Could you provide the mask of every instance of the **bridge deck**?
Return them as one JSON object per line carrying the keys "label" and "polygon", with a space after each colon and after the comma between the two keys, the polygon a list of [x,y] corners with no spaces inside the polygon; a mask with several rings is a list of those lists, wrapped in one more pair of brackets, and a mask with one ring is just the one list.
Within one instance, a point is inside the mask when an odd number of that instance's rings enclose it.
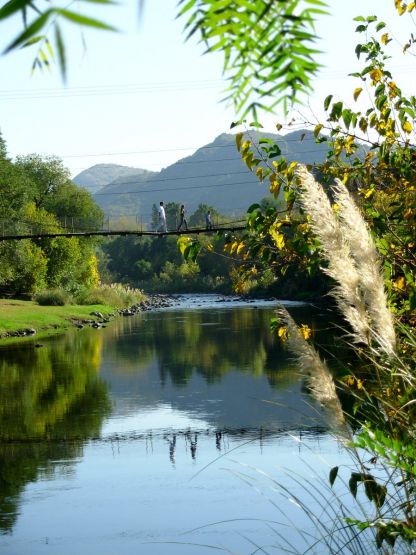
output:
{"label": "bridge deck", "polygon": [[224,227],[218,226],[208,230],[205,228],[195,228],[186,230],[161,232],[157,231],[127,230],[110,230],[88,231],[68,231],[55,233],[43,232],[28,234],[0,235],[0,241],[42,238],[71,237],[114,236],[127,236],[131,235],[138,236],[160,237],[174,235],[178,236],[180,235],[211,234],[220,231],[230,232],[246,230],[246,225],[241,226],[232,226]]}

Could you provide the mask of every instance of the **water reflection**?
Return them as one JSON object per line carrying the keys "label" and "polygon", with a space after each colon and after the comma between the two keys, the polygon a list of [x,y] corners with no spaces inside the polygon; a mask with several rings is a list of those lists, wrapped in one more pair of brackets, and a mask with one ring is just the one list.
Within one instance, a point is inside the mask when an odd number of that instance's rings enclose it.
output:
{"label": "water reflection", "polygon": [[[289,356],[275,340],[268,328],[272,310],[249,308],[225,309],[221,307],[214,310],[178,310],[147,314],[117,320],[105,329],[75,331],[63,337],[51,339],[40,349],[27,345],[0,350],[0,531],[10,533],[16,523],[22,491],[31,482],[56,479],[56,473],[72,473],[75,463],[82,464],[87,441],[134,444],[139,441],[148,445],[155,439],[167,462],[174,468],[178,463],[178,447],[184,444],[192,464],[225,453],[230,442],[239,444],[268,441],[287,432],[321,434],[327,429],[327,417],[310,397]],[[298,318],[316,328],[326,326],[309,311]],[[331,336],[323,333],[321,343],[328,342]]]}
{"label": "water reflection", "polygon": [[82,456],[85,439],[99,436],[103,419],[111,411],[106,385],[98,376],[101,358],[101,341],[99,337],[70,335],[50,343],[41,349],[27,346],[0,351],[0,529],[4,532],[11,530],[18,513],[19,496],[26,484],[54,474],[55,461],[67,460],[67,466]]}
{"label": "water reflection", "polygon": [[[270,332],[269,323],[273,313],[271,309],[238,308],[232,309],[177,311],[144,314],[134,319],[118,321],[106,334],[103,349],[103,364],[101,374],[109,385],[114,402],[113,420],[104,431],[109,434],[120,431],[120,420],[123,419],[123,433],[145,431],[150,422],[158,429],[186,428],[201,429],[208,426],[215,430],[227,430],[232,433],[242,429],[250,430],[269,429],[280,431],[291,429],[310,429],[326,426],[326,418],[317,404],[313,402],[289,355]],[[309,312],[297,316],[315,328],[325,328],[318,338],[322,344],[330,342],[327,324]]]}

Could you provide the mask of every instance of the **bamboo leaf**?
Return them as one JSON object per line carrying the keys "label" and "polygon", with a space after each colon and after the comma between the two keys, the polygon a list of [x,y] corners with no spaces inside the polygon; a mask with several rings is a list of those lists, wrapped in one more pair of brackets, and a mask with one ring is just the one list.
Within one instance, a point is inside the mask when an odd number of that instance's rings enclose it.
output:
{"label": "bamboo leaf", "polygon": [[333,485],[338,474],[339,467],[337,465],[330,470],[329,477],[329,481],[331,486]]}
{"label": "bamboo leaf", "polygon": [[56,13],[60,15],[64,18],[72,22],[82,26],[86,26],[102,30],[117,31],[115,27],[105,23],[102,21],[65,9],[55,9]]}
{"label": "bamboo leaf", "polygon": [[17,12],[22,11],[31,3],[31,0],[11,0],[0,8],[0,20],[5,19]]}
{"label": "bamboo leaf", "polygon": [[9,52],[24,44],[31,39],[33,39],[42,29],[46,24],[50,16],[54,13],[54,9],[49,9],[32,22],[15,40],[5,49],[4,54]]}

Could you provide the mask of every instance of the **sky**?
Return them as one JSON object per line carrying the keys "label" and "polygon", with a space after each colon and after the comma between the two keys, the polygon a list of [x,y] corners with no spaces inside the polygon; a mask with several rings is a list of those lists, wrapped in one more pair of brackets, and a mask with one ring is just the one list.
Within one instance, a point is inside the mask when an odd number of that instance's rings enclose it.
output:
{"label": "sky", "polygon": [[[222,60],[220,55],[202,55],[204,48],[195,41],[184,42],[183,20],[175,20],[177,0],[146,0],[142,17],[138,19],[138,0],[131,0],[117,6],[103,8],[98,4],[82,4],[82,10],[116,26],[121,31],[116,33],[88,30],[81,35],[79,28],[69,23],[62,31],[66,42],[69,71],[66,85],[62,81],[57,65],[51,71],[30,73],[36,50],[29,48],[0,57],[0,129],[7,143],[10,157],[33,153],[59,156],[74,176],[88,167],[101,163],[113,163],[156,171],[190,154],[222,133],[230,132],[230,125],[237,117],[232,107],[221,102],[226,84],[222,74]],[[324,67],[314,82],[314,89],[302,111],[310,118],[323,119],[323,99],[330,93],[354,106],[352,91],[360,84],[346,75],[359,69],[354,50],[358,36],[354,32],[357,23],[351,20],[357,15],[376,14],[387,23],[397,50],[408,34],[402,31],[412,22],[396,15],[393,0],[333,0],[332,15],[319,18],[317,31],[321,38],[318,47],[325,52],[318,58]],[[405,90],[412,90],[413,57],[400,56],[393,64],[396,81]],[[19,30],[20,20],[1,22],[0,47],[2,51]],[[259,117],[266,130],[274,132],[276,122],[284,123],[284,116],[278,110],[276,114]]]}

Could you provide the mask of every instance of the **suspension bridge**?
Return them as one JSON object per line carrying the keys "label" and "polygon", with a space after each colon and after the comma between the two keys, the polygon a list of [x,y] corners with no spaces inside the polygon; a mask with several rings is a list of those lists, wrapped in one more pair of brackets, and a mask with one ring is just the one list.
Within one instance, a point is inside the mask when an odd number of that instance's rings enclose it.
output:
{"label": "suspension bridge", "polygon": [[125,221],[122,228],[113,228],[108,224],[100,229],[94,228],[88,228],[77,225],[75,221],[66,221],[58,231],[55,226],[46,225],[41,223],[21,221],[16,226],[16,221],[11,221],[3,220],[0,224],[0,241],[12,241],[28,239],[35,239],[65,237],[74,237],[85,238],[97,236],[107,237],[114,236],[160,237],[167,236],[210,234],[218,232],[233,232],[242,231],[247,228],[245,221],[241,219],[227,222],[217,223],[208,228],[206,226],[202,227],[188,227],[188,229],[174,229],[165,231],[145,229],[142,225],[132,226],[128,226]]}

